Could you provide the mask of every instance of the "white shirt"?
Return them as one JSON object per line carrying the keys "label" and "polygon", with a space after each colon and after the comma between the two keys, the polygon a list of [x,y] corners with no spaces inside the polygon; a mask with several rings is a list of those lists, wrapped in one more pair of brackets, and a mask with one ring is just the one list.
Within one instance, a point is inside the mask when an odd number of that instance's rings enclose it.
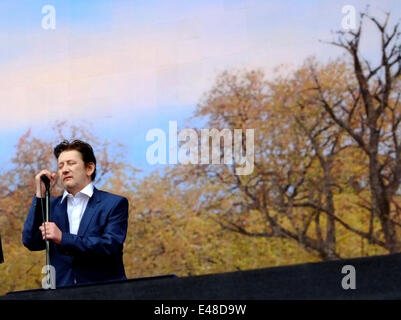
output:
{"label": "white shirt", "polygon": [[77,234],[79,228],[80,222],[87,206],[89,200],[92,196],[94,187],[92,182],[91,182],[79,192],[74,196],[65,190],[62,199],[61,204],[67,196],[67,211],[69,223],[70,231],[71,234]]}

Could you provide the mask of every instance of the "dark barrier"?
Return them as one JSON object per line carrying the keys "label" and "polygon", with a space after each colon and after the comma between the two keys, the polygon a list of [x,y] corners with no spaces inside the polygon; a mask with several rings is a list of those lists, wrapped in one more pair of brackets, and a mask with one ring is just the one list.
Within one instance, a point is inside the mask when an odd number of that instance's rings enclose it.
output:
{"label": "dark barrier", "polygon": [[178,278],[173,275],[129,280],[120,282],[61,288],[54,290],[45,290],[41,289],[15,292],[11,292],[0,298],[4,300],[27,299],[109,299],[164,300],[208,300],[215,299],[230,300],[255,299],[259,300],[286,299],[401,299],[401,254],[390,255],[331,261],[244,271]]}

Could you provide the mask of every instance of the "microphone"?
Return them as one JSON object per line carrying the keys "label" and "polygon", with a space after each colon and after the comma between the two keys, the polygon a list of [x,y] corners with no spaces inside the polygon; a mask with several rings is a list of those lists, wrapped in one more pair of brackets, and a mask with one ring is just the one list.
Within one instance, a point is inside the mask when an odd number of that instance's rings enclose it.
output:
{"label": "microphone", "polygon": [[44,173],[41,177],[41,181],[44,183],[47,190],[50,188],[50,180]]}

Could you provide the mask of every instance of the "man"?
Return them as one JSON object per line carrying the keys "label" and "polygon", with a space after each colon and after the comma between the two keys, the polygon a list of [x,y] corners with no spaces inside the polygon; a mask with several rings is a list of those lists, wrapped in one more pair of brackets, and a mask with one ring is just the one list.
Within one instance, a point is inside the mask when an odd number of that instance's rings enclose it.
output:
{"label": "man", "polygon": [[126,198],[96,189],[93,185],[96,174],[96,160],[92,147],[83,141],[77,140],[70,142],[65,140],[54,148],[54,152],[58,165],[58,177],[61,181],[65,189],[64,194],[50,200],[50,222],[42,223],[42,210],[45,202],[42,198],[45,193],[45,186],[41,180],[41,176],[46,175],[50,180],[51,185],[55,185],[57,174],[44,169],[35,176],[36,193],[24,225],[22,236],[23,243],[28,249],[34,251],[46,249],[45,238],[50,241],[50,261],[56,272],[56,287],[116,280],[126,280],[123,262],[123,246],[126,236],[128,221],[128,202]]}

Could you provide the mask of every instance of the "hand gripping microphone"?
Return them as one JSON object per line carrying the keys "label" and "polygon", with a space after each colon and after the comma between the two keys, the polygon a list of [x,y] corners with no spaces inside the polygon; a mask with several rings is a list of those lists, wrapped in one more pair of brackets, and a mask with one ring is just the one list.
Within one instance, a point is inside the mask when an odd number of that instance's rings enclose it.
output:
{"label": "hand gripping microphone", "polygon": [[41,181],[45,184],[46,190],[50,189],[50,180],[44,173],[41,177]]}

